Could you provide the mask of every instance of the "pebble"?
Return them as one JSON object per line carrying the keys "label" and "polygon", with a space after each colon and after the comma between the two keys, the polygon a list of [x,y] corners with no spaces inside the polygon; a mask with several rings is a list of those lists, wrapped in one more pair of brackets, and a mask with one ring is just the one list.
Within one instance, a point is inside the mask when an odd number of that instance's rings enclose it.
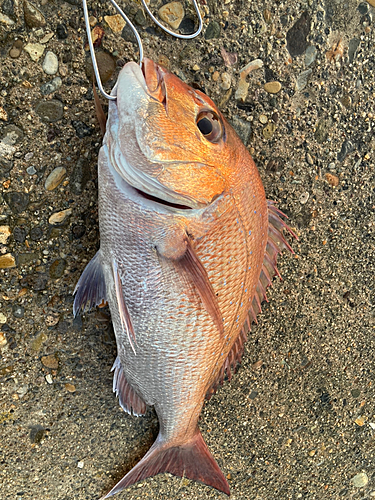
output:
{"label": "pebble", "polygon": [[282,87],[279,81],[273,81],[272,82],[268,82],[265,84],[264,85],[264,90],[269,93],[271,94],[275,94],[279,92],[280,91]]}
{"label": "pebble", "polygon": [[221,29],[219,24],[215,21],[211,21],[208,25],[204,36],[206,40],[213,39],[221,37],[220,36]]}
{"label": "pebble", "polygon": [[51,374],[47,374],[45,378],[46,382],[49,384],[53,384],[53,379]]}
{"label": "pebble", "polygon": [[334,187],[337,187],[339,183],[339,178],[335,175],[328,173],[326,173],[325,176],[326,179],[329,184]]}
{"label": "pebble", "polygon": [[51,313],[53,314],[48,314],[45,318],[45,322],[47,327],[52,327],[56,325],[59,321],[59,314],[55,313]]}
{"label": "pebble", "polygon": [[54,79],[49,82],[44,83],[40,88],[41,92],[43,95],[47,95],[52,93],[62,86],[62,79],[59,77],[55,77]]}
{"label": "pebble", "polygon": [[58,59],[56,55],[56,54],[51,51],[47,51],[42,66],[44,72],[49,75],[53,75],[57,73],[58,69]]}
{"label": "pebble", "polygon": [[307,192],[305,192],[301,194],[299,198],[299,202],[303,205],[306,204],[309,198],[309,193]]}
{"label": "pebble", "polygon": [[190,34],[194,33],[194,20],[188,17],[185,17],[182,21],[179,27],[179,30],[181,34]]}
{"label": "pebble", "polygon": [[72,393],[76,392],[76,388],[73,384],[67,383],[66,382],[64,386],[67,391]]}
{"label": "pebble", "polygon": [[12,48],[10,49],[9,56],[14,59],[18,58],[19,57],[21,53],[23,48],[23,44],[22,40],[18,39],[13,44]]}
{"label": "pebble", "polygon": [[43,231],[41,227],[39,226],[34,226],[30,231],[30,239],[33,241],[39,241],[42,239],[43,235]]}
{"label": "pebble", "polygon": [[52,369],[58,369],[58,361],[55,355],[46,355],[48,356],[43,356],[41,359],[42,364],[46,367]]}
{"label": "pebble", "polygon": [[231,77],[228,73],[224,72],[221,76],[221,82],[220,87],[224,90],[229,90],[229,89],[231,86]]}
{"label": "pebble", "polygon": [[29,197],[28,193],[18,192],[14,191],[12,192],[8,192],[4,193],[3,197],[13,213],[18,214],[24,211],[27,207],[29,203]]}
{"label": "pebble", "polygon": [[367,485],[369,481],[367,474],[362,472],[357,474],[352,478],[350,482],[354,485],[353,486],[358,488],[363,487]]}
{"label": "pebble", "polygon": [[320,119],[316,127],[315,131],[314,136],[318,143],[322,143],[326,141],[327,139],[329,130],[331,126],[331,120],[327,119]]}
{"label": "pebble", "polygon": [[340,100],[341,104],[346,108],[349,109],[351,107],[352,103],[352,99],[350,95],[346,94]]}
{"label": "pebble", "polygon": [[92,42],[95,48],[96,48],[100,47],[104,33],[105,33],[103,28],[101,26],[97,25],[98,26],[95,26],[91,32],[91,34]]}
{"label": "pebble", "polygon": [[18,267],[22,267],[38,260],[39,258],[39,254],[31,252],[32,253],[20,253],[17,255],[17,259]]}
{"label": "pebble", "polygon": [[5,226],[0,226],[0,244],[5,245],[7,244],[8,239],[11,234],[11,231],[9,226],[7,226],[3,225]]}
{"label": "pebble", "polygon": [[248,94],[249,84],[246,80],[246,79],[241,77],[239,81],[237,89],[235,93],[235,98],[236,100],[240,100],[243,102],[245,101]]}
{"label": "pebble", "polygon": [[56,30],[56,34],[58,39],[62,40],[67,38],[68,36],[68,31],[66,25],[62,23],[61,23],[57,25]]}
{"label": "pebble", "polygon": [[70,184],[71,192],[76,195],[81,194],[86,184],[91,177],[91,173],[90,162],[82,158],[80,158],[76,164],[72,173],[70,177]]}
{"label": "pebble", "polygon": [[147,23],[147,19],[143,10],[144,9],[139,9],[136,13],[134,17],[134,20],[137,25],[142,27],[146,25]]}
{"label": "pebble", "polygon": [[55,260],[54,260],[51,265],[49,271],[50,277],[53,279],[59,279],[64,273],[64,271],[66,267],[66,261],[63,259],[59,258]]}
{"label": "pebble", "polygon": [[304,71],[298,75],[296,83],[296,90],[297,92],[303,90],[306,86],[308,82],[308,80],[312,72],[312,69],[307,69],[309,70]]}
{"label": "pebble", "polygon": [[26,23],[29,28],[38,28],[42,27],[46,25],[46,21],[44,16],[42,12],[33,4],[28,1],[29,0],[24,0],[23,4],[24,12],[24,18]]}
{"label": "pebble", "polygon": [[[100,50],[96,55],[97,62],[101,79],[103,83],[106,83],[112,76],[116,68],[116,63],[113,57],[109,54]],[[86,74],[89,80],[92,81],[93,73],[93,69],[92,62],[90,56],[86,60],[85,71],[86,69]]]}
{"label": "pebble", "polygon": [[94,129],[90,127],[83,122],[78,120],[72,120],[72,125],[74,128],[76,132],[76,134],[79,138],[83,138],[92,135]]}
{"label": "pebble", "polygon": [[4,14],[5,14],[14,20],[16,20],[15,5],[15,4],[14,0],[4,0],[2,4],[2,10]]}
{"label": "pebble", "polygon": [[39,102],[35,109],[36,112],[40,117],[43,122],[55,122],[60,120],[63,116],[63,105],[60,101],[52,99],[53,100]]}
{"label": "pebble", "polygon": [[0,324],[5,324],[7,322],[7,318],[4,314],[0,312]]}
{"label": "pebble", "polygon": [[305,66],[307,67],[311,65],[316,59],[317,54],[317,50],[315,46],[309,45],[311,46],[307,47],[305,55]]}
{"label": "pebble", "polygon": [[31,59],[35,62],[37,62],[43,54],[45,49],[45,47],[39,43],[28,43],[24,48],[25,51],[30,55]]}
{"label": "pebble", "polygon": [[0,349],[4,347],[7,343],[7,341],[3,332],[0,332]]}
{"label": "pebble", "polygon": [[342,145],[340,152],[337,155],[337,160],[340,162],[344,161],[347,155],[354,151],[355,148],[353,144],[350,140],[345,140]]}
{"label": "pebble", "polygon": [[25,309],[22,305],[16,304],[14,304],[12,308],[12,310],[14,317],[18,318],[22,318],[24,317]]}
{"label": "pebble", "polygon": [[375,0],[367,0],[367,1],[371,6],[375,7]]}
{"label": "pebble", "polygon": [[306,160],[309,165],[313,165],[314,163],[312,156],[308,153],[306,153]]}
{"label": "pebble", "polygon": [[52,191],[58,186],[59,186],[62,181],[66,175],[66,168],[64,167],[57,167],[49,174],[45,182],[44,186],[47,191]]}
{"label": "pebble", "polygon": [[123,19],[121,15],[117,14],[116,15],[108,16],[104,16],[104,19],[112,31],[112,32],[117,33],[121,33],[123,29],[126,24],[125,20]]}
{"label": "pebble", "polygon": [[226,67],[230,67],[237,63],[238,58],[238,54],[235,52],[232,53],[225,50],[224,47],[221,47],[220,51]]}
{"label": "pebble", "polygon": [[287,44],[287,48],[291,56],[294,57],[302,55],[306,50],[308,45],[307,38],[310,32],[311,26],[311,18],[308,12],[306,10],[301,16],[295,23],[288,31],[286,36]]}
{"label": "pebble", "polygon": [[26,238],[27,233],[25,229],[17,226],[13,228],[13,236],[14,240],[20,243],[24,243]]}
{"label": "pebble", "polygon": [[268,119],[266,115],[262,114],[259,116],[259,120],[261,124],[266,124],[268,123]]}
{"label": "pebble", "polygon": [[16,267],[16,264],[15,259],[13,255],[9,253],[1,255],[0,256],[0,269],[4,269]]}
{"label": "pebble", "polygon": [[23,132],[20,128],[13,124],[11,124],[4,127],[3,131],[2,142],[7,144],[10,145],[14,145],[20,142],[23,138],[24,133]]}
{"label": "pebble", "polygon": [[31,166],[27,168],[26,171],[29,175],[33,175],[36,174],[37,171],[36,170],[34,166]]}
{"label": "pebble", "polygon": [[264,127],[263,132],[263,134],[264,138],[268,140],[269,139],[272,137],[276,129],[276,125],[274,123],[270,122]]}
{"label": "pebble", "polygon": [[44,35],[42,39],[39,40],[39,43],[43,44],[47,44],[54,36],[54,34],[53,32],[49,32]]}
{"label": "pebble", "polygon": [[162,6],[158,11],[160,18],[168,24],[174,29],[178,29],[181,22],[185,15],[183,5],[179,2],[172,2]]}
{"label": "pebble", "polygon": [[357,9],[362,16],[366,15],[369,9],[369,4],[365,2],[363,2],[358,5]]}
{"label": "pebble", "polygon": [[356,56],[357,51],[360,44],[360,40],[356,38],[354,38],[349,41],[348,53],[349,61],[351,64],[354,60]]}
{"label": "pebble", "polygon": [[0,119],[3,121],[8,121],[8,115],[4,108],[0,106]]}
{"label": "pebble", "polygon": [[247,64],[241,69],[240,70],[240,74],[246,76],[251,72],[262,67],[263,67],[263,61],[259,59],[254,59],[256,60],[253,60]]}
{"label": "pebble", "polygon": [[68,209],[55,213],[50,216],[48,222],[52,225],[56,225],[61,224],[71,215],[72,211],[72,209]]}

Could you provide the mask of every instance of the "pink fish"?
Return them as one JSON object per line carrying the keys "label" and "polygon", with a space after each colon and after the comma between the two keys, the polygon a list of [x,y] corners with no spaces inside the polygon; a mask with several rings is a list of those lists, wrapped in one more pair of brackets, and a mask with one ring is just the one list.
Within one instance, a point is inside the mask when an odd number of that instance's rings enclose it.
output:
{"label": "pink fish", "polygon": [[276,257],[285,248],[292,250],[282,234],[284,228],[294,235],[281,218],[282,214],[266,197],[258,171],[248,151],[210,98],[189,86],[147,58],[141,68],[131,61],[122,68],[113,93],[118,99],[110,101],[106,133],[99,156],[99,193],[100,249],[84,271],[76,287],[74,314],[108,300],[117,341],[118,356],[114,364],[114,389],[124,410],[135,415],[144,415],[147,406],[153,406],[159,418],[160,428],[158,437],[141,461],[103,498],[107,498],[140,480],[164,472],[196,480],[229,494],[228,483],[204,441],[198,426],[198,419],[205,399],[209,398],[226,375],[230,378],[241,358],[248,328],[260,311],[266,289],[277,272]]}

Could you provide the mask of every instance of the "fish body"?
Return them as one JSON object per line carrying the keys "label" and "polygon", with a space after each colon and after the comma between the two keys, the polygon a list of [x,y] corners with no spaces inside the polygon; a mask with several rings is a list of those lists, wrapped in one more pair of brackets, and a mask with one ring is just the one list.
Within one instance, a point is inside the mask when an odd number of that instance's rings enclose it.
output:
{"label": "fish body", "polygon": [[108,300],[116,337],[118,354],[114,367],[114,388],[124,410],[137,415],[145,414],[146,406],[154,406],[160,424],[159,435],[148,453],[106,496],[110,496],[136,481],[163,472],[190,477],[230,494],[227,482],[203,440],[198,427],[198,420],[205,398],[209,398],[226,373],[230,376],[241,356],[249,314],[251,321],[256,318],[265,290],[276,270],[276,256],[287,244],[282,235],[284,224],[273,204],[267,201],[258,171],[246,148],[211,100],[150,60],[146,60],[142,69],[134,63],[128,63],[122,70],[115,88],[117,99],[110,102],[107,128],[98,162],[99,196],[100,250],[85,270],[76,287],[75,313]]}

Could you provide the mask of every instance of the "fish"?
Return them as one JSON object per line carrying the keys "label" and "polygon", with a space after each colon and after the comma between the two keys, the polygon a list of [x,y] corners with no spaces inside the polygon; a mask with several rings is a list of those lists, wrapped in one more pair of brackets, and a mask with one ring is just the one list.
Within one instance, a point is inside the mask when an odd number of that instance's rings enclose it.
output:
{"label": "fish", "polygon": [[144,415],[149,407],[154,408],[159,420],[159,434],[146,455],[102,498],[107,498],[142,479],[166,472],[203,483],[229,495],[228,482],[208,448],[198,427],[198,420],[205,400],[209,399],[226,377],[230,380],[240,362],[250,325],[261,311],[261,303],[266,297],[266,289],[278,272],[276,258],[284,249],[293,252],[283,232],[296,236],[286,223],[284,214],[266,196],[260,176],[252,157],[234,130],[211,99],[150,59],[144,59],[142,67],[130,61],[121,70],[112,93],[117,99],[110,100],[105,134],[98,161],[98,195],[100,248],[83,272],[76,286],[73,311],[75,316],[107,301],[109,305],[117,344],[117,357],[113,366],[113,388],[124,411],[137,416]]}

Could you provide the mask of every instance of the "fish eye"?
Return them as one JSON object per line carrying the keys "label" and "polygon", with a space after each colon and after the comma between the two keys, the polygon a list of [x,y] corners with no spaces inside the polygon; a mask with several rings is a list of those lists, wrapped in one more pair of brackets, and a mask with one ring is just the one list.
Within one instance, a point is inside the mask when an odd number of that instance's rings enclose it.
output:
{"label": "fish eye", "polygon": [[210,111],[204,111],[198,115],[196,123],[199,130],[204,137],[209,141],[213,143],[217,143],[221,138],[223,134],[223,128],[220,120],[218,116],[214,112]]}

